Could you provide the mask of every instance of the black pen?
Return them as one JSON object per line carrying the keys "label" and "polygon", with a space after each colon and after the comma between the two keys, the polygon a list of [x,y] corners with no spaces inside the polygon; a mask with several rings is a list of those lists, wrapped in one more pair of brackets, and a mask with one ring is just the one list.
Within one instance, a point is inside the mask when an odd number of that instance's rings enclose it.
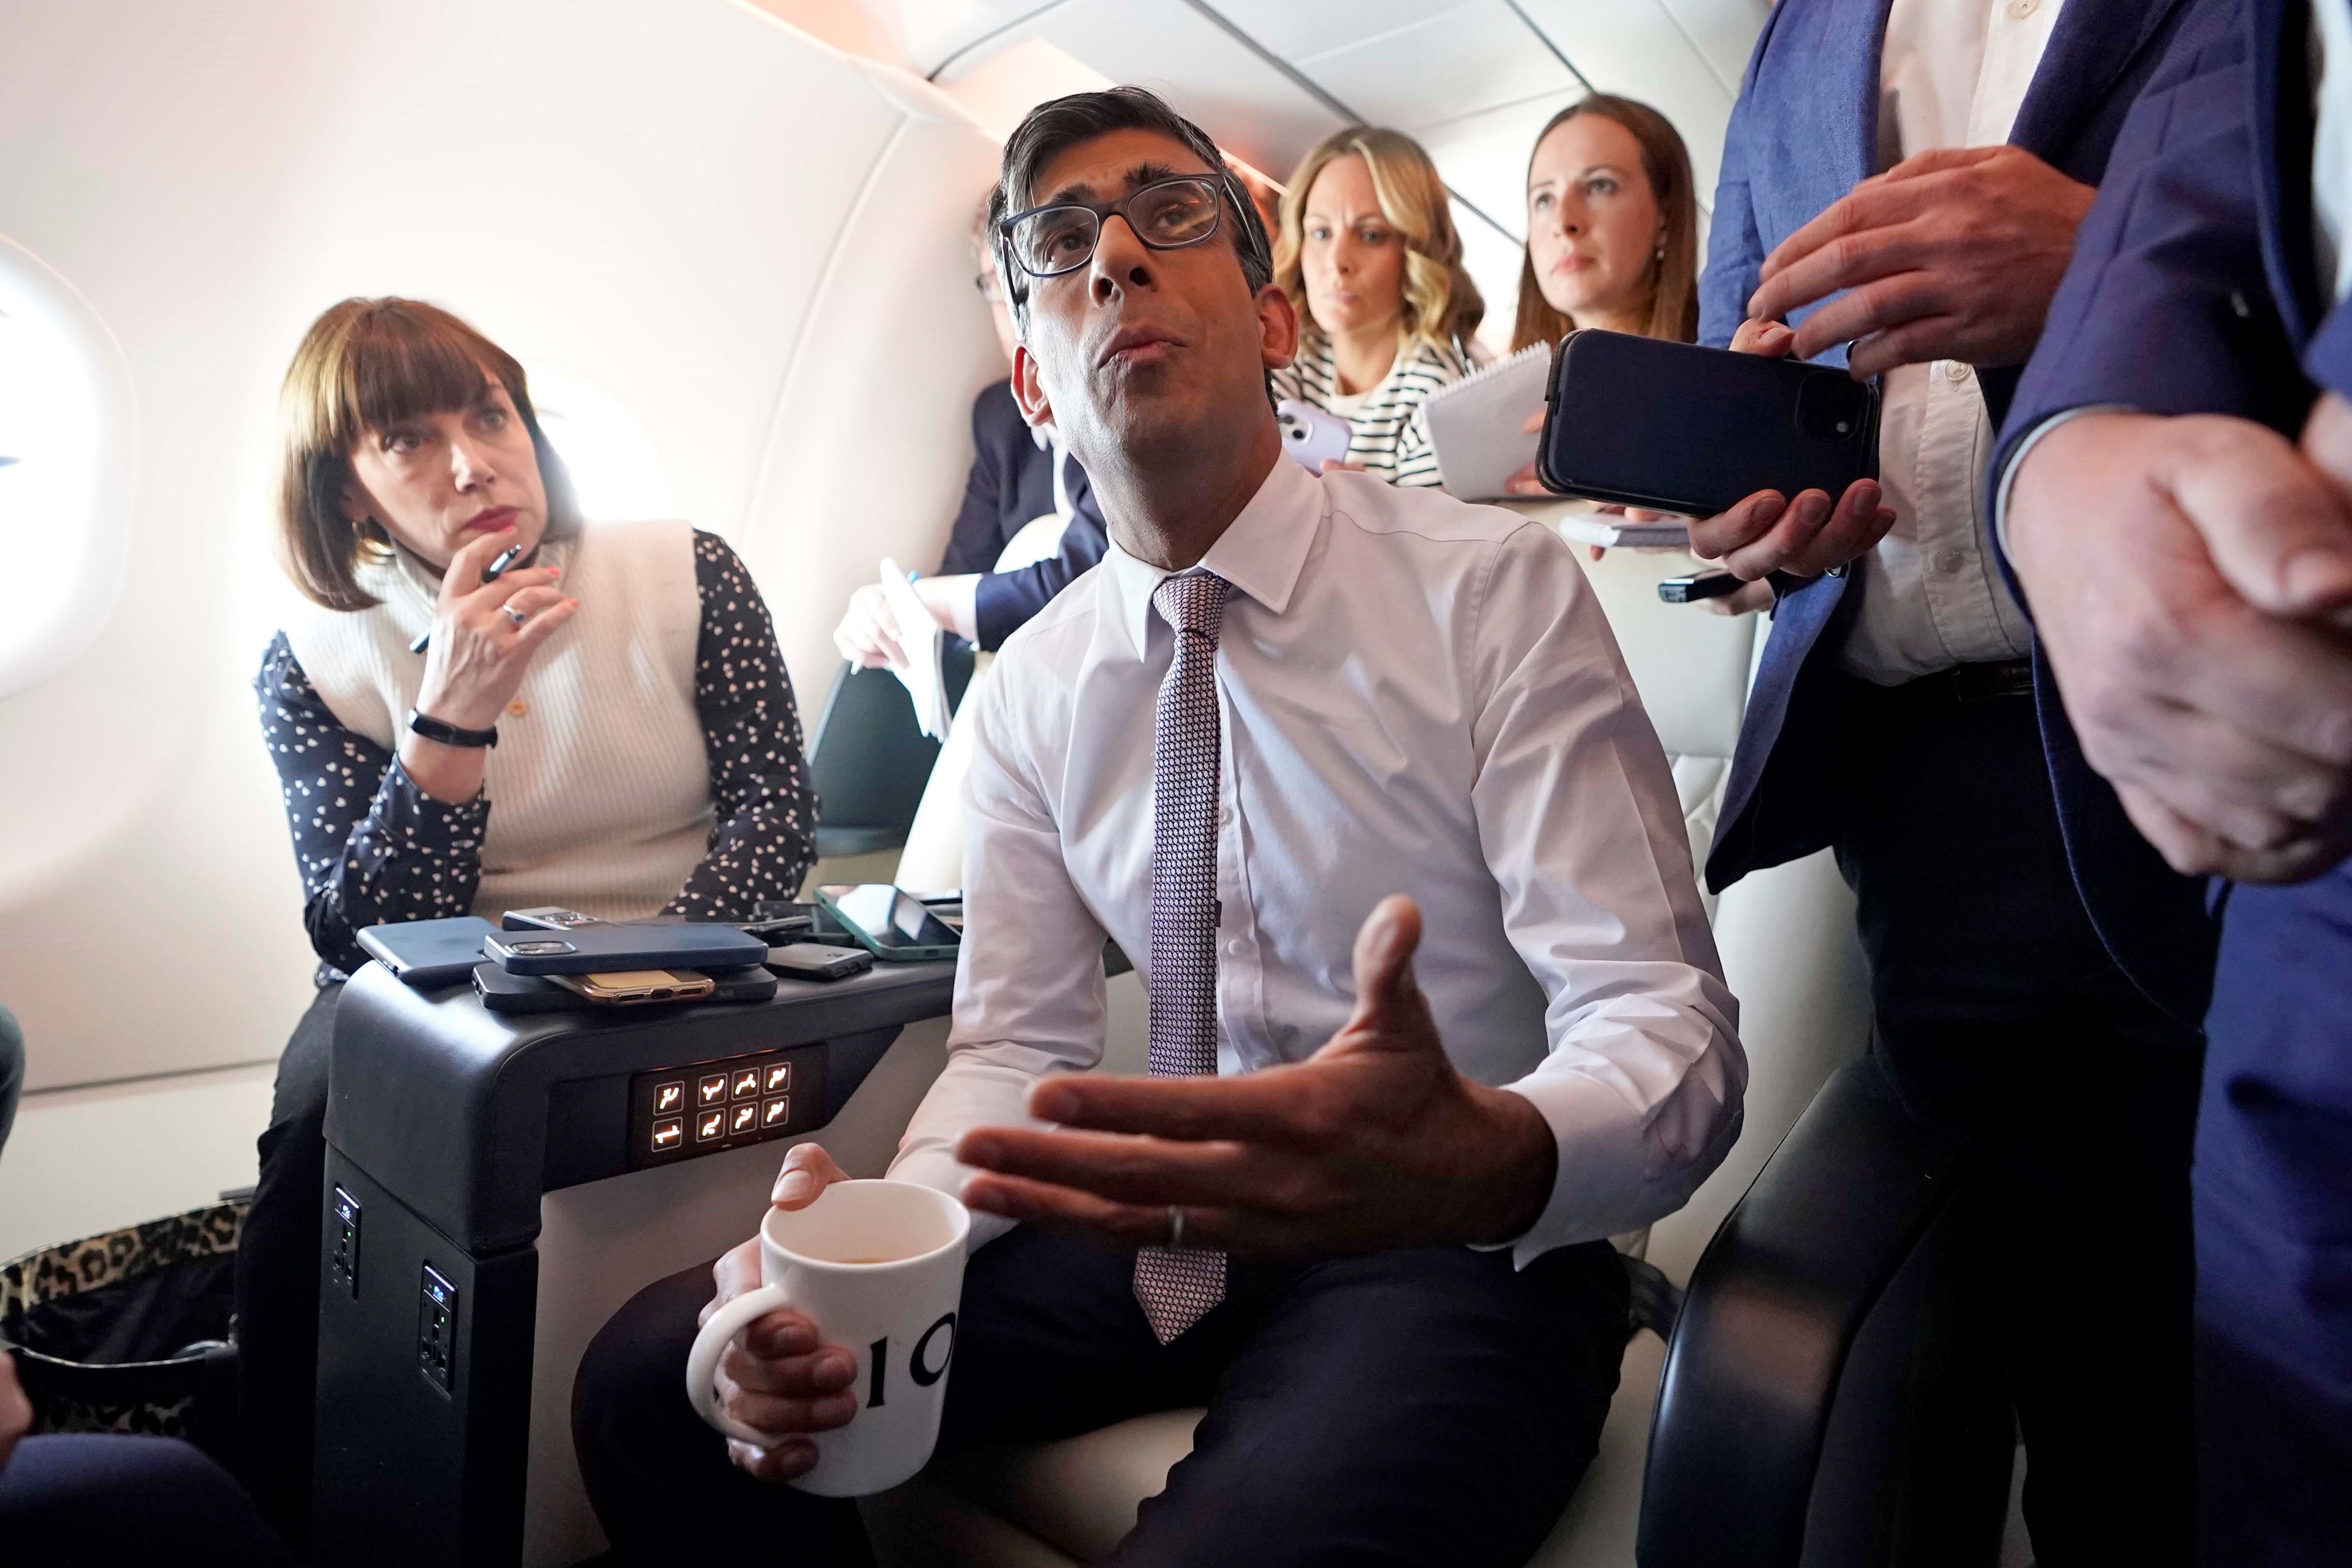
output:
{"label": "black pen", "polygon": [[[518,545],[509,549],[493,559],[484,570],[481,583],[486,585],[499,578],[521,555],[521,546]],[[431,631],[429,627],[409,644],[409,651],[415,654],[425,654],[429,645]]]}

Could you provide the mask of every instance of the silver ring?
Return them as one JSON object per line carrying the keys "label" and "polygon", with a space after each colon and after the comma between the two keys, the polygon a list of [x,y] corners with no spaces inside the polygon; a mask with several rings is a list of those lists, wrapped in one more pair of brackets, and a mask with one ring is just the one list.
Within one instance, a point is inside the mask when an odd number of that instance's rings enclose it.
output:
{"label": "silver ring", "polygon": [[526,624],[528,617],[510,605],[500,606],[518,630],[521,629]]}
{"label": "silver ring", "polygon": [[1182,1250],[1186,1218],[1184,1207],[1171,1204],[1168,1208],[1170,1222],[1170,1237],[1167,1246],[1170,1250]]}

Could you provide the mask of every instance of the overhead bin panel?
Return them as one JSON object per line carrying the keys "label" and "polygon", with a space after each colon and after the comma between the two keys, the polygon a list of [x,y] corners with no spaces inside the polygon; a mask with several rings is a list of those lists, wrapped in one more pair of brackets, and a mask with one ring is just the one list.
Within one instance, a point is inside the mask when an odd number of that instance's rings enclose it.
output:
{"label": "overhead bin panel", "polygon": [[[1182,0],[1072,0],[1039,16],[1024,33],[1048,41],[1116,81],[1152,87],[1212,133],[1224,149],[1280,180],[1315,142],[1345,121],[1209,15]],[[1241,25],[1223,6],[1213,13]]]}
{"label": "overhead bin panel", "polygon": [[[1682,0],[1677,8],[1664,0],[1518,0],[1528,16],[1597,89],[1636,99],[1657,108],[1672,121],[1688,145],[1701,201],[1710,206],[1719,173],[1721,149],[1747,49],[1769,10],[1760,0]],[[1696,13],[1706,24],[1701,32],[1687,31],[1682,12]],[[1727,74],[1718,63],[1736,55],[1738,62]],[[1745,42],[1732,48],[1745,15]]]}
{"label": "overhead bin panel", "polygon": [[1425,127],[1517,102],[1574,90],[1577,79],[1500,0],[1484,0],[1423,17],[1418,23],[1298,59],[1300,68],[1371,122],[1418,134]]}

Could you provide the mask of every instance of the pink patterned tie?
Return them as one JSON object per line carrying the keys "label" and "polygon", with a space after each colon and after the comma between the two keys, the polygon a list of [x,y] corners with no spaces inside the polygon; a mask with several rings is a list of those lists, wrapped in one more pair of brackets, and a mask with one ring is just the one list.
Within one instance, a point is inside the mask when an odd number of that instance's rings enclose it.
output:
{"label": "pink patterned tie", "polygon": [[[1167,578],[1154,590],[1154,605],[1175,633],[1174,662],[1159,692],[1154,722],[1152,906],[1149,980],[1149,1069],[1153,1076],[1213,1076],[1217,1072],[1215,991],[1216,867],[1220,729],[1213,662],[1230,584],[1211,574],[1198,571]],[[1146,1247],[1136,1257],[1134,1290],[1160,1342],[1168,1344],[1216,1306],[1224,1297],[1227,1258],[1222,1251]]]}

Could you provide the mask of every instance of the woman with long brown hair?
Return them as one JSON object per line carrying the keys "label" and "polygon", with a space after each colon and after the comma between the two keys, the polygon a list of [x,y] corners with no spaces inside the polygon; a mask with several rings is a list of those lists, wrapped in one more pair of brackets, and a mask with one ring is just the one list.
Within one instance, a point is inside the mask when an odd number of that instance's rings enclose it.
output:
{"label": "woman with long brown hair", "polygon": [[1275,253],[1276,280],[1291,299],[1302,331],[1294,364],[1275,374],[1275,394],[1344,417],[1352,430],[1348,461],[1393,483],[1436,485],[1437,464],[1418,410],[1430,393],[1469,374],[1468,342],[1484,315],[1484,302],[1462,263],[1463,246],[1450,215],[1450,197],[1424,150],[1395,131],[1358,125],[1334,133],[1312,149],[1296,170],[1283,198]]}
{"label": "woman with long brown hair", "polygon": [[[1590,328],[1685,342],[1695,341],[1698,316],[1696,205],[1690,160],[1683,140],[1664,115],[1643,102],[1598,93],[1564,109],[1546,124],[1531,153],[1527,183],[1527,238],[1511,350],[1556,342],[1571,331]],[[1508,481],[1513,494],[1547,495],[1529,464]],[[1528,426],[1540,428],[1540,407]]]}
{"label": "woman with long brown hair", "polygon": [[1531,155],[1527,184],[1528,237],[1511,349],[1554,341],[1580,326],[1684,342],[1695,341],[1698,316],[1696,205],[1689,154],[1679,134],[1661,112],[1635,100],[1605,94],[1590,96],[1555,115],[1540,133]]}

